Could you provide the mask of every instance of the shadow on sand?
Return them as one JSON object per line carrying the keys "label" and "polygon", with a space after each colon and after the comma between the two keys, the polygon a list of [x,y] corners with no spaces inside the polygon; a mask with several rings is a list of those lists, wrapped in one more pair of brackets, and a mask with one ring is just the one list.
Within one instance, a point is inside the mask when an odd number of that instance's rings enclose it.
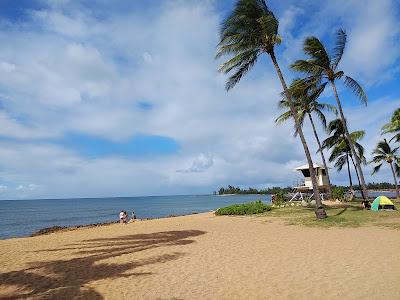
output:
{"label": "shadow on sand", "polygon": [[93,281],[104,279],[137,276],[147,276],[153,273],[146,273],[134,272],[135,268],[142,266],[167,262],[181,257],[186,254],[182,252],[175,252],[140,260],[136,260],[121,264],[100,262],[103,260],[113,258],[130,253],[135,253],[153,248],[180,245],[187,245],[196,241],[189,239],[207,233],[197,230],[185,230],[183,231],[170,231],[147,234],[139,234],[122,236],[115,238],[105,238],[85,240],[78,244],[72,244],[65,248],[42,250],[41,252],[75,249],[78,251],[73,253],[76,258],[31,263],[27,269],[5,273],[0,273],[0,288],[7,292],[7,287],[12,287],[14,291],[7,294],[1,293],[0,299],[22,299],[26,298],[45,299],[103,299],[103,297],[93,289],[85,285]]}

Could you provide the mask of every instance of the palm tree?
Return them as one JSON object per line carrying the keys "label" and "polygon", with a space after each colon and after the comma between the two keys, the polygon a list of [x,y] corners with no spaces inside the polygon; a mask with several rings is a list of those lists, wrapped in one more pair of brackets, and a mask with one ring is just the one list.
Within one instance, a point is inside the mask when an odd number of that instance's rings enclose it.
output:
{"label": "palm tree", "polygon": [[278,31],[279,22],[263,0],[238,0],[231,14],[223,21],[220,31],[220,40],[217,51],[216,58],[226,55],[234,56],[224,63],[219,67],[219,71],[226,74],[235,71],[229,78],[226,84],[226,89],[229,90],[234,87],[247,72],[253,67],[260,55],[264,53],[270,56],[282,86],[296,125],[305,153],[308,162],[315,200],[316,200],[316,214],[317,218],[326,218],[326,213],[322,206],[321,200],[318,189],[317,182],[310,153],[301,127],[298,121],[295,108],[282,73],[276,58],[274,49],[281,41]]}
{"label": "palm tree", "polygon": [[399,198],[399,190],[396,175],[396,173],[398,177],[400,174],[400,156],[396,153],[400,147],[397,147],[392,149],[386,139],[378,143],[376,148],[372,151],[373,157],[371,163],[375,163],[376,165],[373,170],[373,174],[379,171],[384,161],[385,161],[390,165],[396,189],[396,197]]}
{"label": "palm tree", "polygon": [[[327,127],[327,130],[330,135],[328,138],[323,141],[323,148],[332,149],[329,159],[330,162],[336,161],[334,166],[336,167],[338,171],[341,171],[345,164],[347,165],[350,187],[350,192],[354,195],[354,191],[350,168],[350,159],[352,163],[356,172],[359,184],[360,184],[360,180],[349,144],[345,136],[344,131],[343,125],[340,119],[337,119],[330,122]],[[355,147],[359,160],[364,164],[367,162],[364,156],[364,149],[362,145],[357,142],[364,137],[365,133],[364,131],[353,131],[350,135]]]}
{"label": "palm tree", "polygon": [[[328,199],[332,199],[332,195],[329,172],[325,157],[319,137],[316,128],[312,115],[315,114],[320,120],[325,130],[327,125],[323,110],[328,110],[334,112],[336,115],[336,108],[329,104],[319,103],[317,100],[323,90],[323,87],[315,85],[304,86],[301,80],[297,79],[291,83],[289,90],[290,93],[294,102],[300,126],[303,126],[305,117],[308,117],[312,126],[314,135],[318,145],[318,152],[320,152],[321,157],[325,169],[328,182],[328,187],[327,191]],[[290,109],[281,115],[274,121],[278,124],[282,123],[292,118],[292,115]],[[289,108],[288,100],[282,99],[278,105],[282,108]],[[299,133],[295,128],[295,136]]]}
{"label": "palm tree", "polygon": [[344,84],[352,90],[360,99],[365,104],[367,104],[367,96],[362,88],[353,78],[344,75],[344,72],[338,70],[338,65],[343,55],[347,39],[346,33],[340,28],[337,33],[336,45],[332,54],[329,55],[321,41],[315,37],[310,37],[305,40],[304,45],[304,52],[311,58],[306,60],[298,60],[291,66],[294,70],[305,73],[309,76],[304,80],[307,82],[311,82],[315,81],[325,83],[330,83],[333,90],[345,132],[352,153],[356,164],[356,168],[359,173],[364,200],[368,200],[368,196],[363,173],[360,162],[356,154],[355,148],[350,136],[346,122],[340,99],[339,98],[335,82],[344,76]]}
{"label": "palm tree", "polygon": [[386,124],[382,127],[382,134],[395,133],[395,134],[391,139],[390,141],[394,140],[399,143],[400,139],[400,108],[399,108],[395,110],[393,114],[390,122]]}

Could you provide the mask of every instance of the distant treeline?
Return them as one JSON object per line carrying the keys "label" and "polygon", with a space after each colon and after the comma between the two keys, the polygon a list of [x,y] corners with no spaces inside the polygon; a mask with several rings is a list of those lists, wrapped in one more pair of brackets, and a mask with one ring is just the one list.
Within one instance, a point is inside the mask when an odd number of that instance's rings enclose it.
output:
{"label": "distant treeline", "polygon": [[[228,185],[228,187],[222,187],[217,191],[214,192],[214,194],[222,195],[227,194],[277,194],[282,192],[285,193],[291,192],[294,189],[291,187],[272,187],[258,190],[254,188],[243,189],[234,186]],[[367,189],[372,190],[384,190],[395,189],[395,185],[387,182],[379,183],[372,182],[367,184]],[[358,190],[360,186],[356,185],[354,189]],[[348,186],[337,186],[342,187],[348,189]]]}
{"label": "distant treeline", "polygon": [[[373,182],[367,184],[367,189],[372,190],[382,190],[395,189],[395,185],[391,183],[385,182],[381,183],[377,183]],[[357,185],[354,186],[355,189],[358,189],[361,188]]]}
{"label": "distant treeline", "polygon": [[284,187],[286,188],[278,187],[274,187],[262,189],[259,190],[254,188],[243,189],[229,185],[226,188],[222,187],[217,191],[219,192],[214,192],[214,194],[222,195],[225,194],[276,194],[280,192],[284,192],[285,193],[289,192],[294,188],[290,187]]}

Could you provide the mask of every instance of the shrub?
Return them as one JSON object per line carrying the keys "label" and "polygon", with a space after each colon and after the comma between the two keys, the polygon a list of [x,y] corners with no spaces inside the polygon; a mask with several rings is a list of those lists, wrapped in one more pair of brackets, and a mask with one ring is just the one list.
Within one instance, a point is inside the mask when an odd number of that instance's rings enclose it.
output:
{"label": "shrub", "polygon": [[265,204],[260,200],[248,203],[231,205],[226,207],[220,208],[214,213],[217,215],[246,215],[257,214],[262,213],[266,211],[270,211],[272,209],[270,205]]}
{"label": "shrub", "polygon": [[332,197],[333,199],[337,199],[341,201],[344,200],[344,196],[346,191],[345,188],[341,187],[334,187],[332,190]]}
{"label": "shrub", "polygon": [[278,202],[285,202],[285,193],[282,191],[280,191],[276,193],[275,196],[275,201]]}

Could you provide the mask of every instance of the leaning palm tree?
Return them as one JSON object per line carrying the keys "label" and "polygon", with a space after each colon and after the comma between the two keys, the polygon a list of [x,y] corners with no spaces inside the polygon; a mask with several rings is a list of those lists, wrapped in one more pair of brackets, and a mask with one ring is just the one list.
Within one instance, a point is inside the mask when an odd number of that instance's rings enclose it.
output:
{"label": "leaning palm tree", "polygon": [[358,159],[354,145],[351,140],[341,103],[336,87],[336,81],[340,79],[344,76],[344,84],[352,90],[360,99],[365,104],[367,104],[367,97],[361,86],[352,78],[348,76],[345,76],[343,71],[338,70],[339,63],[343,55],[346,43],[347,37],[346,33],[341,29],[337,33],[336,48],[335,46],[333,53],[329,55],[321,41],[315,37],[310,37],[305,40],[304,45],[304,51],[310,58],[306,60],[297,60],[291,67],[295,70],[307,74],[306,82],[311,82],[315,81],[325,83],[330,83],[333,90],[339,111],[341,120],[345,130],[345,134],[349,142],[349,145],[354,158],[361,182],[361,188],[363,192],[363,197],[367,197],[364,200],[368,199],[368,196],[362,169],[359,159]]}
{"label": "leaning palm tree", "polygon": [[397,152],[400,147],[392,148],[390,146],[386,139],[378,143],[376,148],[372,151],[373,157],[371,163],[375,163],[376,165],[373,170],[373,174],[379,171],[383,163],[386,162],[390,165],[396,189],[396,197],[399,198],[399,190],[396,175],[396,173],[398,177],[400,174],[400,157]]}
{"label": "leaning palm tree", "polygon": [[400,108],[399,108],[394,111],[394,112],[389,123],[385,124],[382,128],[382,134],[388,134],[392,133],[396,134],[390,139],[390,141],[394,140],[399,143],[400,139]]}
{"label": "leaning palm tree", "polygon": [[234,56],[219,67],[219,71],[227,74],[233,72],[226,84],[226,89],[229,90],[234,87],[247,72],[254,66],[261,54],[265,53],[270,57],[274,66],[282,86],[297,128],[305,153],[308,162],[316,205],[315,211],[317,218],[326,218],[326,213],[322,205],[312,160],[302,129],[298,121],[295,108],[282,73],[276,58],[274,49],[281,41],[278,31],[279,22],[263,0],[238,0],[231,14],[223,21],[220,31],[220,40],[217,51],[216,58],[226,55]]}
{"label": "leaning palm tree", "polygon": [[[297,79],[291,83],[289,90],[295,105],[298,121],[302,127],[307,116],[312,126],[313,132],[318,145],[318,151],[320,153],[326,173],[328,184],[327,193],[328,199],[332,198],[331,186],[328,167],[326,162],[325,157],[312,115],[314,114],[319,118],[324,129],[326,129],[327,124],[325,114],[324,116],[323,110],[328,110],[336,114],[336,108],[329,104],[321,103],[317,101],[322,92],[324,87],[316,85],[303,85],[301,80]],[[292,118],[292,115],[290,109],[281,115],[274,121],[278,124],[282,123]],[[282,108],[289,108],[289,104],[287,100],[283,98],[278,105]],[[295,127],[295,131],[294,135],[297,136],[298,132]]]}
{"label": "leaning palm tree", "polygon": [[[330,162],[336,161],[335,166],[340,172],[346,163],[349,175],[350,191],[354,195],[354,190],[351,176],[350,165],[349,160],[351,160],[355,170],[357,177],[359,185],[361,186],[360,179],[349,143],[345,135],[343,124],[340,119],[335,119],[329,123],[327,127],[327,131],[330,136],[323,141],[322,148],[325,149],[332,149],[329,159]],[[350,136],[356,150],[356,154],[359,160],[364,164],[366,164],[366,160],[364,156],[364,149],[362,145],[357,142],[364,137],[366,131],[355,131],[350,133]],[[363,195],[363,190],[361,190],[361,194]]]}

